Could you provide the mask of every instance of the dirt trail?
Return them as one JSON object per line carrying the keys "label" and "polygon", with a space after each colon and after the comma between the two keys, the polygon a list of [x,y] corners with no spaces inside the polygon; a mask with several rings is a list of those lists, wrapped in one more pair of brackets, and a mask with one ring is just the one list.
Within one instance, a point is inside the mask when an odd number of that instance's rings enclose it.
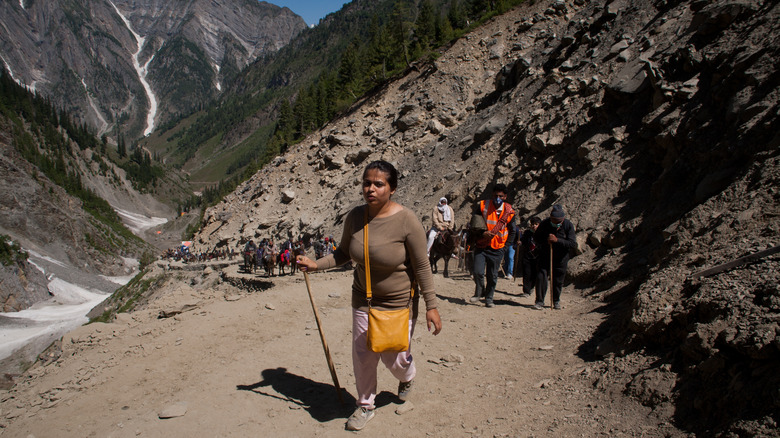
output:
{"label": "dirt trail", "polygon": [[[260,292],[249,292],[221,280],[220,273],[207,268],[204,272],[179,271],[165,277],[156,298],[145,310],[123,315],[113,324],[94,324],[80,328],[63,338],[63,356],[50,365],[33,367],[14,389],[2,394],[2,436],[70,437],[101,436],[347,436],[344,419],[353,411],[354,393],[350,347],[350,303],[351,270],[311,274],[312,286],[347,405],[339,406],[324,356],[302,275],[270,278],[273,288]],[[532,310],[533,298],[519,298],[521,284],[500,279],[494,309],[468,303],[474,284],[466,274],[458,271],[449,278],[434,276],[445,330],[436,338],[427,332],[423,321],[418,322],[412,346],[418,368],[417,383],[408,413],[396,414],[400,405],[394,394],[397,384],[387,370],[380,370],[377,414],[363,433],[393,436],[677,436],[684,435],[632,399],[595,389],[596,368],[577,353],[602,320],[601,303],[581,297],[569,287],[564,292],[564,310]],[[168,419],[157,418],[166,408],[184,415]],[[159,318],[160,312],[177,313],[174,317]],[[236,265],[227,267],[226,272],[236,272]]]}

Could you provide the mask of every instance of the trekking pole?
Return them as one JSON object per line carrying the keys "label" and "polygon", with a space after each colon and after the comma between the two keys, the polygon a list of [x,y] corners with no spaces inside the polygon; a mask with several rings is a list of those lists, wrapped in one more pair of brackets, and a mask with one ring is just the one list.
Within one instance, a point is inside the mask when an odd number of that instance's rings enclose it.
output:
{"label": "trekking pole", "polygon": [[549,287],[550,297],[551,309],[555,308],[554,307],[553,290],[553,249],[552,242],[547,242],[549,243],[550,255],[549,278]]}
{"label": "trekking pole", "polygon": [[335,367],[330,354],[328,345],[323,332],[319,315],[311,290],[308,272],[304,271],[304,277],[308,293],[314,314],[320,336],[323,349],[325,353],[331,376],[337,391],[338,399],[343,406],[344,402],[341,389],[337,377]]}

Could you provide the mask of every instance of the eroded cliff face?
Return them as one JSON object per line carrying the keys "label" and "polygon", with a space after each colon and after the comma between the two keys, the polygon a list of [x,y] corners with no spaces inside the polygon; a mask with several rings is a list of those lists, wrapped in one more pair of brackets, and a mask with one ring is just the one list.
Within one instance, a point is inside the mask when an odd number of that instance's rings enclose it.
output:
{"label": "eroded cliff face", "polygon": [[[668,409],[690,430],[765,431],[776,419],[778,376],[769,371],[780,360],[777,255],[702,284],[687,279],[696,271],[780,244],[780,228],[777,223],[780,169],[778,150],[778,5],[768,1],[659,1],[557,2],[530,2],[461,38],[432,63],[411,67],[404,77],[385,86],[266,167],[205,214],[204,227],[195,242],[200,248],[239,247],[250,238],[340,235],[343,215],[360,202],[360,178],[364,165],[377,158],[393,162],[402,174],[395,200],[414,210],[428,227],[430,211],[442,195],[450,198],[459,225],[466,224],[469,207],[499,181],[510,186],[510,200],[525,220],[532,215],[546,216],[552,204],[561,203],[576,227],[580,254],[570,262],[570,281],[580,293],[599,296],[611,305],[603,329],[583,347],[583,353],[600,359],[601,372],[612,375],[610,390],[628,391],[655,409]],[[594,376],[596,387],[605,384]]]}
{"label": "eroded cliff face", "polygon": [[[6,132],[11,129],[6,118],[0,117],[0,172],[3,176],[0,180],[0,234],[8,235],[24,249],[87,273],[114,276],[128,275],[132,272],[121,257],[139,259],[143,251],[152,251],[151,246],[144,244],[141,240],[128,237],[129,232],[122,234],[98,220],[83,209],[82,201],[68,194],[64,189],[53,182],[34,166],[24,160],[11,144],[13,139]],[[111,175],[102,175],[92,159],[81,156],[76,159],[82,170],[81,177],[84,185],[91,188],[94,184],[104,186],[103,193],[113,194],[115,198],[129,199],[134,196],[138,204],[151,201],[134,191],[129,183]],[[20,267],[25,273],[5,271],[10,277],[8,285],[24,284],[26,280],[15,281],[12,277],[21,275],[37,284],[34,288],[23,287],[31,296],[17,296],[15,301],[32,303],[47,295],[39,293],[38,286],[46,287],[47,281],[26,265]],[[74,146],[74,155],[85,154],[90,151],[78,151],[78,147]],[[24,293],[15,286],[16,292]]]}
{"label": "eroded cliff face", "polygon": [[8,266],[0,265],[0,312],[13,312],[22,310],[27,308],[38,302],[43,301],[51,296],[47,288],[47,280],[44,274],[28,262],[24,261],[11,264]]}
{"label": "eroded cliff face", "polygon": [[47,2],[3,2],[0,6],[0,55],[6,67],[18,82],[52,99],[55,104],[97,129],[99,133],[112,132],[118,124],[126,136],[135,137],[179,114],[186,114],[216,96],[224,83],[249,63],[282,47],[306,26],[304,20],[287,9],[261,2],[240,0],[152,1],[104,0],[93,2],[59,0]]}

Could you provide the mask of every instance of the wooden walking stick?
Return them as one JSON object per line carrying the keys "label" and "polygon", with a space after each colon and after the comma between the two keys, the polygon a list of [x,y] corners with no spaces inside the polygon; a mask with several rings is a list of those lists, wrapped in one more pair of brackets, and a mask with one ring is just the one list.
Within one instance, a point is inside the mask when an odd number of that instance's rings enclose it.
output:
{"label": "wooden walking stick", "polygon": [[308,293],[318,328],[322,344],[326,357],[332,379],[337,391],[338,398],[341,404],[344,404],[342,393],[336,373],[335,367],[330,354],[328,345],[324,335],[317,307],[316,307],[311,290],[308,272],[304,271],[304,277]]}
{"label": "wooden walking stick", "polygon": [[547,242],[549,243],[550,253],[549,277],[549,286],[551,309],[555,308],[554,307],[553,288],[553,249],[552,242]]}

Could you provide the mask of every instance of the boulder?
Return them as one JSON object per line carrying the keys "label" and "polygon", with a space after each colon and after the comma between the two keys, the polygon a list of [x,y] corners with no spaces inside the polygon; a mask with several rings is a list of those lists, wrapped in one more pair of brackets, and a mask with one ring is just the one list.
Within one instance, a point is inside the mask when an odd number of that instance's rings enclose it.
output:
{"label": "boulder", "polygon": [[530,29],[533,25],[532,21],[524,20],[518,25],[517,30],[518,33],[524,32]]}
{"label": "boulder", "polygon": [[582,255],[586,248],[588,248],[587,243],[588,235],[583,232],[576,234],[576,245],[574,249],[574,255]]}
{"label": "boulder", "polygon": [[296,195],[295,191],[287,189],[281,191],[281,199],[282,203],[287,204],[288,204],[294,200]]}
{"label": "boulder", "polygon": [[621,94],[626,94],[631,95],[636,94],[644,90],[649,84],[649,76],[645,67],[646,63],[638,59],[628,63],[617,73],[612,81],[607,87],[608,90]]}
{"label": "boulder", "polygon": [[351,147],[357,145],[357,140],[353,136],[341,134],[332,134],[327,137],[326,141],[333,146],[339,145],[340,146]]}
{"label": "boulder", "polygon": [[346,163],[353,164],[357,164],[361,162],[367,158],[371,153],[371,148],[364,147],[356,151],[351,151],[346,154],[344,160]]}
{"label": "boulder", "polygon": [[505,46],[502,44],[496,44],[492,46],[491,47],[489,51],[489,59],[500,59],[505,51]]}
{"label": "boulder", "polygon": [[512,63],[503,67],[496,76],[494,82],[497,91],[505,91],[514,87],[518,84],[520,80],[528,71],[531,65],[531,60],[526,57],[520,57]]}
{"label": "boulder", "polygon": [[344,166],[345,162],[345,158],[341,156],[333,151],[329,151],[323,155],[324,161],[328,169],[339,169]]}
{"label": "boulder", "polygon": [[437,120],[432,120],[428,122],[427,126],[427,130],[434,134],[439,134],[443,132],[445,128],[443,124]]}
{"label": "boulder", "polygon": [[481,144],[485,142],[489,139],[494,135],[504,129],[509,122],[504,118],[499,116],[497,116],[490,119],[477,129],[474,135],[474,142]]}
{"label": "boulder", "polygon": [[677,91],[677,96],[687,100],[694,96],[698,90],[699,78],[693,78],[683,83],[681,87]]}
{"label": "boulder", "polygon": [[178,402],[170,405],[165,408],[158,413],[158,418],[163,419],[167,419],[181,417],[185,415],[188,407],[186,402]]}
{"label": "boulder", "polygon": [[447,127],[451,127],[455,125],[457,123],[458,119],[456,115],[451,113],[442,113],[437,116],[437,117],[440,122],[445,126]]}
{"label": "boulder", "polygon": [[12,312],[25,309],[38,302],[46,300],[51,296],[47,287],[48,281],[46,277],[40,270],[33,267],[27,260],[4,266],[0,265],[0,304],[2,312]]}
{"label": "boulder", "polygon": [[417,111],[413,111],[407,113],[400,116],[394,121],[394,125],[399,131],[404,132],[415,126],[419,125],[422,121],[422,116],[421,112]]}
{"label": "boulder", "polygon": [[713,2],[696,13],[692,19],[690,27],[696,34],[705,36],[714,34],[727,28],[741,13],[754,13],[757,9],[756,2],[748,0],[735,0],[726,2]]}
{"label": "boulder", "polygon": [[533,150],[537,152],[544,152],[546,148],[546,142],[543,136],[539,135],[534,135],[527,141],[527,145]]}
{"label": "boulder", "polygon": [[163,319],[167,318],[186,312],[191,311],[198,308],[198,304],[195,302],[191,302],[189,303],[185,303],[173,306],[160,310],[158,314],[158,319]]}
{"label": "boulder", "polygon": [[611,46],[610,51],[609,50],[610,55],[615,55],[627,49],[630,45],[628,41],[624,39]]}
{"label": "boulder", "polygon": [[599,230],[593,230],[588,236],[587,243],[594,247],[597,247],[601,245],[601,240],[603,236],[603,231]]}
{"label": "boulder", "polygon": [[543,133],[534,135],[527,141],[527,145],[534,151],[544,153],[549,147],[560,146],[563,142],[564,138],[562,134],[558,132],[543,132]]}

